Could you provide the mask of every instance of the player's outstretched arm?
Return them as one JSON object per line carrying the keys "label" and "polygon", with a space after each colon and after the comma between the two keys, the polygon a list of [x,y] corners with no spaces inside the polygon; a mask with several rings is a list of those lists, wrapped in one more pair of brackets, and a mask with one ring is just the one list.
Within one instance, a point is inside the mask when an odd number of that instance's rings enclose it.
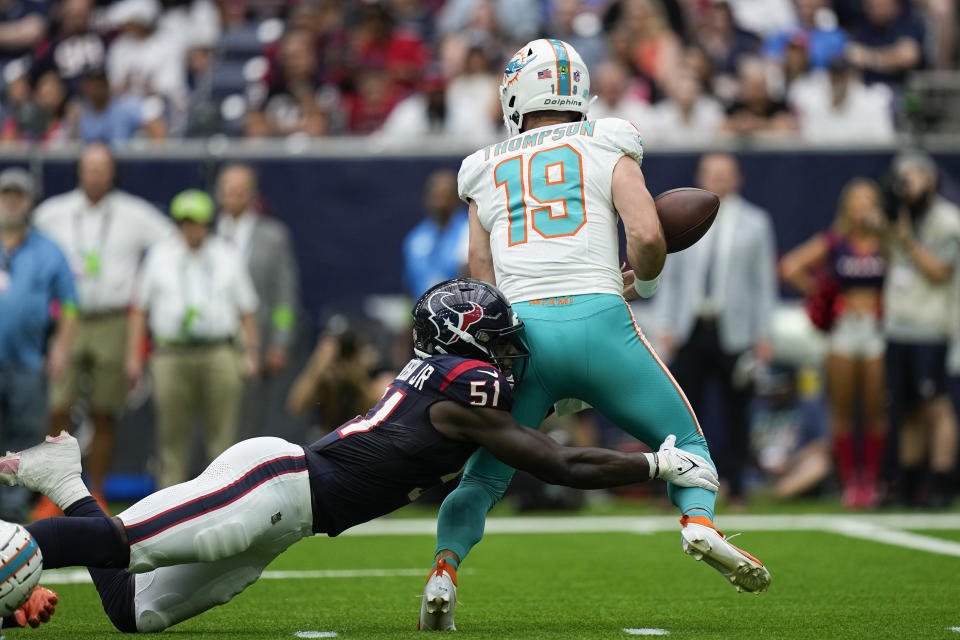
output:
{"label": "player's outstretched arm", "polygon": [[637,278],[642,281],[652,281],[661,273],[666,255],[666,243],[653,197],[646,188],[643,174],[639,164],[632,157],[624,156],[616,164],[613,171],[611,185],[614,205],[624,225],[627,247],[627,257]]}
{"label": "player's outstretched arm", "polygon": [[714,468],[702,457],[677,449],[673,445],[675,438],[671,435],[656,453],[627,453],[599,448],[562,446],[541,432],[521,426],[505,411],[486,408],[469,408],[453,402],[446,401],[435,404],[430,411],[431,420],[435,428],[449,438],[474,443],[483,447],[504,463],[532,474],[545,482],[585,489],[604,488],[644,482],[657,477],[681,487],[699,487],[714,491],[718,490],[718,480]]}

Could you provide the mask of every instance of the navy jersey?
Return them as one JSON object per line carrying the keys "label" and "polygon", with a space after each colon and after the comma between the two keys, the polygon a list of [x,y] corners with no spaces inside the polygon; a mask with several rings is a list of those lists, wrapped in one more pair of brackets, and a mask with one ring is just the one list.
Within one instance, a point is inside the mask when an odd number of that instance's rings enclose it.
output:
{"label": "navy jersey", "polygon": [[513,404],[512,388],[500,371],[488,363],[447,355],[437,355],[426,359],[412,359],[386,390],[378,403],[363,417],[358,417],[306,448],[314,506],[314,532],[335,536],[350,527],[390,512],[412,501],[423,491],[455,478],[477,446],[449,439],[432,427],[428,411],[436,401],[453,401],[468,406],[485,407],[510,411]]}

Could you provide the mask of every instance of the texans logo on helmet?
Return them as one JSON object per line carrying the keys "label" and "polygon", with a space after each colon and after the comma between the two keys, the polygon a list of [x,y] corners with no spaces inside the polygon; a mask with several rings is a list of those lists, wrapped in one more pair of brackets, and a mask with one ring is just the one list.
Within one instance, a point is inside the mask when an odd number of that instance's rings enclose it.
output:
{"label": "texans logo on helmet", "polygon": [[471,308],[466,311],[458,311],[446,303],[445,299],[452,294],[448,292],[439,292],[431,297],[428,304],[431,311],[430,321],[437,327],[437,341],[446,344],[452,344],[459,340],[459,332],[464,332],[469,327],[484,318],[483,308],[475,302],[470,302]]}

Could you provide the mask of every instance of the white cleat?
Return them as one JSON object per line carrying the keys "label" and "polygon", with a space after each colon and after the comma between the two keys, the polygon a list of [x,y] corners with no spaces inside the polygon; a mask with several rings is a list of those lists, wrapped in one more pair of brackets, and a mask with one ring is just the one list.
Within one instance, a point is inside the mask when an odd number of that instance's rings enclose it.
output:
{"label": "white cleat", "polygon": [[457,586],[455,569],[447,564],[446,560],[441,559],[429,575],[422,598],[421,609],[418,626],[418,630],[455,630],[454,619],[454,609],[456,602],[456,592]]}
{"label": "white cleat", "polygon": [[681,531],[683,551],[698,560],[704,561],[719,572],[740,592],[744,591],[757,593],[767,590],[771,581],[770,573],[759,560],[728,542],[720,532],[711,527],[686,521],[686,516],[681,521],[684,527]]}
{"label": "white cleat", "polygon": [[10,486],[22,486],[28,489],[42,493],[62,510],[78,500],[90,494],[81,479],[81,454],[77,440],[66,432],[62,432],[56,437],[47,436],[45,441],[35,446],[17,453],[9,453],[0,459],[0,481]]}

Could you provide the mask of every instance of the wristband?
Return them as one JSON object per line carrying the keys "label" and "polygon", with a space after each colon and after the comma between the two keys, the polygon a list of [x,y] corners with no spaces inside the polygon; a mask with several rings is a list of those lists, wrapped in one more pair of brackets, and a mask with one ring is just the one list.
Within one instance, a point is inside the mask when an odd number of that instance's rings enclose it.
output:
{"label": "wristband", "polygon": [[634,280],[634,289],[641,298],[650,298],[657,290],[660,279],[659,273],[654,279],[645,281],[637,279]]}
{"label": "wristband", "polygon": [[647,459],[650,472],[650,479],[653,479],[659,477],[659,472],[660,468],[659,464],[659,460],[656,452],[651,453],[645,453],[643,454]]}

